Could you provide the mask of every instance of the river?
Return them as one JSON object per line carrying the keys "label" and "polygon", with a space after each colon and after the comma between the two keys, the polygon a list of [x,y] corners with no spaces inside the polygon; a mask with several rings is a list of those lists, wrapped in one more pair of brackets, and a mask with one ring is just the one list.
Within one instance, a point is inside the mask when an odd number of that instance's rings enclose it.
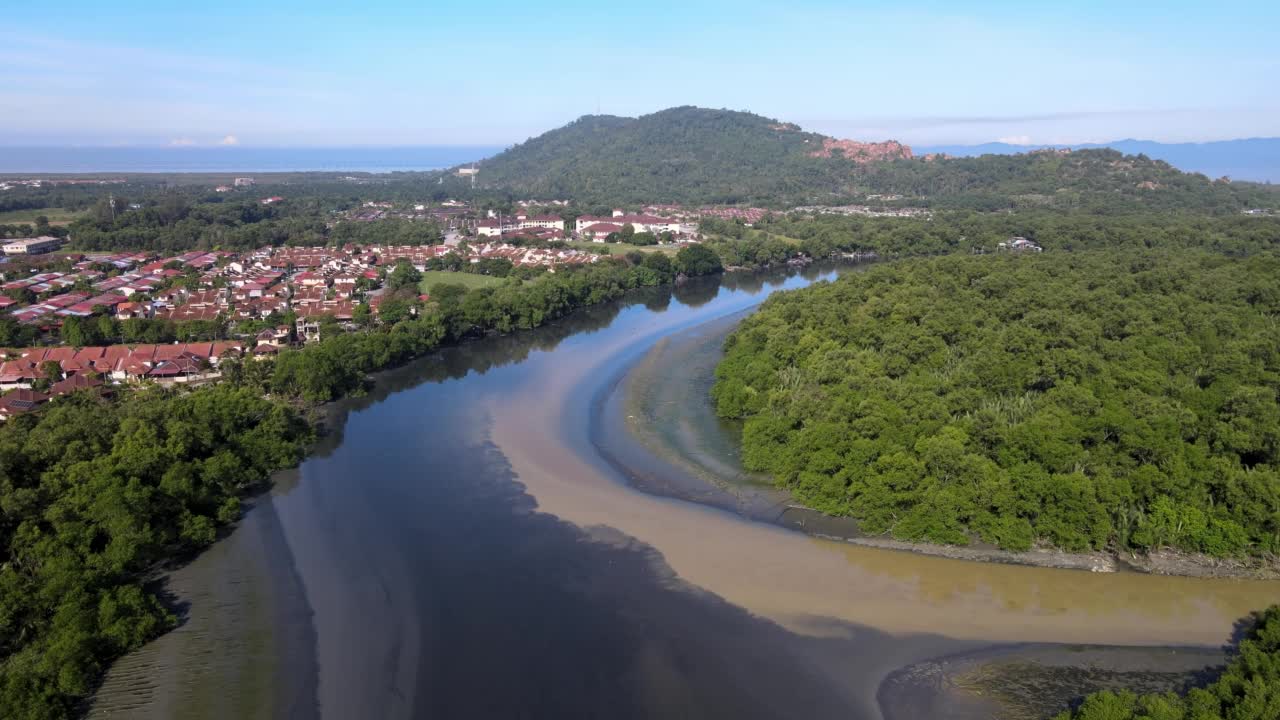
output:
{"label": "river", "polygon": [[539,330],[467,343],[381,375],[371,394],[334,405],[331,433],[301,467],[283,474],[227,537],[166,580],[165,590],[183,610],[183,625],[114,665],[89,710],[90,717],[218,718],[603,717],[881,717],[877,691],[888,674],[912,663],[1015,643],[1221,646],[1238,618],[1280,597],[1280,584],[1080,572],[966,562],[854,546],[801,534],[726,503],[695,502],[637,489],[621,456],[643,456],[643,446],[616,431],[619,382],[659,344],[702,328],[722,328],[774,292],[835,276],[833,268],[733,276],[633,294],[621,302],[593,307]]}

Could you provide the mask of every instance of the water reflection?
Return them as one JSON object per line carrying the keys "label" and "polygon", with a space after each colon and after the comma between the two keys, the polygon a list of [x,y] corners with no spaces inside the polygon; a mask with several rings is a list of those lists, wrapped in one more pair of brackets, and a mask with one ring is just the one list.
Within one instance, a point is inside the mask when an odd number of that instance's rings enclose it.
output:
{"label": "water reflection", "polygon": [[[175,575],[172,586],[192,604],[183,647],[221,660],[183,673],[190,656],[164,649],[174,632],[119,664],[98,709],[154,718],[308,716],[345,717],[876,717],[875,690],[886,672],[916,660],[997,640],[1101,637],[1119,642],[1207,641],[1225,634],[1236,608],[1251,609],[1278,588],[1153,578],[1130,579],[972,564],[858,548],[814,539],[705,507],[644,495],[626,486],[592,448],[592,402],[661,336],[750,309],[769,291],[828,276],[831,268],[807,268],[800,273],[701,279],[671,290],[644,291],[576,314],[534,331],[466,343],[381,375],[369,394],[337,404],[318,453],[292,473],[283,474],[268,501],[250,513],[231,537]],[[312,619],[307,657],[290,656],[281,643],[263,640],[301,617]],[[248,668],[271,682],[245,684]],[[312,694],[299,703],[297,687]]]}
{"label": "water reflection", "polygon": [[[900,633],[931,632],[976,640],[1218,645],[1228,638],[1234,620],[1279,598],[1280,583],[1160,577],[1131,573],[1101,574],[950,560],[810,538],[742,518],[776,518],[786,501],[769,492],[751,495],[719,489],[685,472],[686,465],[657,456],[632,439],[631,408],[619,401],[631,368],[643,366],[656,389],[653,403],[674,409],[658,416],[658,433],[673,437],[679,451],[723,449],[725,444],[700,442],[709,428],[721,431],[689,372],[711,372],[719,343],[707,327],[727,333],[731,324],[717,321],[747,306],[737,301],[757,289],[780,287],[778,278],[733,278],[738,291],[724,287],[714,300],[660,320],[663,329],[630,335],[611,330],[585,353],[564,352],[531,361],[536,379],[493,402],[496,441],[542,509],[583,525],[606,524],[654,546],[681,577],[738,605],[806,631],[815,615]],[[729,514],[637,493],[626,485],[639,481],[645,488],[713,505]],[[735,477],[742,473],[732,454],[699,458],[705,467],[731,466]],[[672,350],[683,342],[697,348],[693,355]]]}

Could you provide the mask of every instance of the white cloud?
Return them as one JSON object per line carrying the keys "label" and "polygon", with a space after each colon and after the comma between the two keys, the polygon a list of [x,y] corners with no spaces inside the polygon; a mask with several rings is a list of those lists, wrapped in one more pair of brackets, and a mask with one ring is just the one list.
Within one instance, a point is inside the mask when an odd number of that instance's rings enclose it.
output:
{"label": "white cloud", "polygon": [[229,134],[221,139],[218,144],[224,146],[234,146],[240,144],[238,139],[235,135]]}
{"label": "white cloud", "polygon": [[1006,144],[1026,146],[1027,145],[1032,145],[1033,143],[1030,137],[1026,135],[1016,135],[997,138],[997,142]]}
{"label": "white cloud", "polygon": [[190,138],[182,137],[180,138],[175,138],[170,140],[168,144],[172,147],[182,147],[193,146],[197,143]]}

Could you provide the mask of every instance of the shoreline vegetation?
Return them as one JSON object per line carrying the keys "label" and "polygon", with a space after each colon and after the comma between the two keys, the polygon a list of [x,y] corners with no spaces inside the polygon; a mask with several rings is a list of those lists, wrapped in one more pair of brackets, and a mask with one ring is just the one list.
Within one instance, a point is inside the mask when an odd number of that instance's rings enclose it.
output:
{"label": "shoreline vegetation", "polygon": [[40,411],[15,417],[0,425],[0,547],[5,548],[0,571],[0,652],[0,716],[22,720],[46,720],[76,716],[110,662],[174,627],[177,619],[148,588],[151,581],[216,540],[220,530],[240,518],[243,500],[265,483],[274,471],[296,466],[310,451],[320,404],[365,391],[370,373],[406,363],[446,344],[489,333],[537,327],[581,308],[622,297],[628,290],[674,283],[681,277],[721,272],[716,254],[696,245],[671,258],[656,254],[614,261],[498,288],[444,292],[434,305],[391,326],[330,337],[266,361],[230,362],[220,383],[185,390],[150,388],[112,398],[80,393]]}
{"label": "shoreline vegetation", "polygon": [[[1147,572],[1217,576],[1274,577],[1277,572],[1275,453],[1276,371],[1266,318],[1276,274],[1269,256],[1235,260],[1204,254],[1179,257],[1115,253],[1080,253],[1067,257],[951,258],[895,263],[827,285],[774,297],[728,338],[713,394],[721,416],[744,418],[743,465],[776,476],[803,504],[833,515],[854,517],[871,536],[890,535],[877,545],[921,550],[917,543],[963,547],[979,541],[979,551],[946,551],[947,556],[1001,559],[1048,546],[1086,558],[1090,568],[1108,554]],[[1068,315],[1043,313],[1049,294]],[[1056,338],[1047,350],[1038,350],[1044,331]]]}
{"label": "shoreline vegetation", "polygon": [[[614,447],[601,448],[623,473],[645,491],[705,503],[823,537],[872,546],[962,559],[1090,570],[1098,561],[1119,572],[1129,567],[1104,553],[1070,553],[1050,551],[1011,553],[992,548],[962,548],[914,543],[883,542],[881,538],[851,538],[845,534],[827,534],[772,515],[751,515],[752,507],[777,507],[780,490],[732,464],[733,448],[722,445],[733,434],[703,425],[712,412],[707,396],[719,347],[740,319],[728,316],[665,338],[626,368],[615,386],[618,400],[600,400],[599,409],[621,417],[624,431],[659,459],[676,465],[692,477],[740,497],[740,502],[726,504],[697,487],[688,487],[665,472],[660,487],[644,481],[643,457],[620,460]],[[886,720],[932,717],[948,720],[1008,719],[1043,720],[1100,692],[1120,693],[1124,689],[1141,693],[1186,693],[1219,677],[1231,652],[1214,647],[1077,646],[1039,643],[989,648],[907,665],[887,676],[876,695]],[[1195,571],[1178,571],[1169,574],[1223,577],[1202,567]],[[723,455],[703,457],[719,450]]]}
{"label": "shoreline vegetation", "polygon": [[[1214,689],[1219,678],[1254,674],[1263,654],[1275,655],[1274,641],[1268,646],[1257,639],[1274,635],[1275,608],[1260,616],[1272,618],[1270,631],[1263,625],[1247,630],[1253,618],[1240,622],[1238,634],[1252,636],[1253,649],[1241,651],[1207,647],[1041,644],[1000,646],[919,662],[893,671],[882,683],[876,697],[887,720],[932,716],[949,720],[978,720],[992,717],[1039,720],[1064,711],[1061,720],[1107,718],[1098,708],[1154,706],[1155,702],[1171,702],[1169,693],[1223,693]],[[668,478],[662,487],[640,482],[642,490],[749,513],[741,508],[776,507],[783,490],[764,484],[732,463],[732,454],[710,459],[700,454],[718,446],[723,438],[702,425],[698,404],[709,405],[704,390],[712,384],[716,350],[738,322],[729,316],[664,339],[626,368],[615,386],[622,402],[603,401],[601,408],[625,415],[624,430],[654,455],[742,499],[736,508]],[[1234,578],[1236,573],[1214,571],[1215,558],[1188,566],[1182,553],[1161,552],[1145,567],[1134,567],[1133,560],[1103,553],[1068,553],[1046,549],[1015,553],[992,548],[964,548],[823,533],[780,517],[756,516],[811,535],[880,548],[962,559],[1070,569],[1120,571],[1160,572],[1160,563],[1177,564],[1165,574]],[[605,452],[626,476],[635,479],[647,474]],[[660,430],[673,418],[696,417],[668,434]],[[1252,659],[1227,670],[1223,663],[1242,654]],[[1264,717],[1268,715],[1239,714],[1220,717]]]}
{"label": "shoreline vegetation", "polygon": [[1054,720],[1196,720],[1218,718],[1246,720],[1280,717],[1280,605],[1275,605],[1246,620],[1247,629],[1224,671],[1206,686],[1190,688],[1185,694],[1153,692],[1139,694],[1130,690],[1106,690],[1088,695],[1078,706],[1058,714]]}
{"label": "shoreline vegetation", "polygon": [[876,696],[885,720],[915,720],[920,717],[935,720],[1045,720],[1096,691],[1132,689],[1145,693],[1184,692],[1223,672],[1228,655],[1224,648],[1049,644],[1035,643],[1022,645],[999,646],[916,662],[891,672],[881,683]]}
{"label": "shoreline vegetation", "polygon": [[[954,559],[1097,572],[1130,572],[1210,578],[1271,579],[1280,578],[1280,568],[1164,548],[1142,554],[1111,550],[1072,552],[1045,546],[1015,552],[980,542],[965,546],[899,540],[889,536],[862,533],[855,519],[827,515],[805,504],[786,488],[781,488],[766,475],[755,475],[739,466],[735,448],[718,448],[723,457],[706,458],[704,445],[740,441],[740,437],[723,441],[707,437],[716,431],[682,419],[715,414],[708,392],[714,382],[715,358],[724,339],[734,331],[739,322],[717,321],[713,327],[690,330],[691,339],[680,337],[654,347],[627,370],[620,382],[627,430],[651,453],[737,499],[733,502],[710,503],[818,537],[864,546]],[[683,488],[678,485],[643,489],[706,504],[709,498],[696,488]],[[663,394],[660,400],[649,397],[657,383],[678,385],[679,392]],[[670,437],[659,429],[679,422],[680,439]],[[623,471],[634,478],[638,473],[624,465]]]}

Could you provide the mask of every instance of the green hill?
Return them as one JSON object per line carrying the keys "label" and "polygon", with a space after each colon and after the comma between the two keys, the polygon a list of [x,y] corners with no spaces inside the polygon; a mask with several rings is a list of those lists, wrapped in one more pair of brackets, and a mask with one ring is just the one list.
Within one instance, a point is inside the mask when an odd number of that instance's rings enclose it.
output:
{"label": "green hill", "polygon": [[796,126],[744,112],[677,107],[637,118],[590,115],[516,146],[480,164],[480,181],[485,187],[504,188],[541,197],[617,203],[674,202],[739,203],[802,200],[814,193],[828,195],[857,191],[853,162],[845,159],[812,157],[808,154],[821,148],[825,136],[802,131]]}
{"label": "green hill", "polygon": [[1247,183],[1215,182],[1200,174],[1182,172],[1167,163],[1140,155],[1126,155],[1111,149],[1064,151],[1046,150],[1014,155],[987,155],[970,158],[927,159],[878,164],[867,168],[862,180],[880,192],[902,194],[932,206],[981,210],[1001,210],[1011,208],[1046,207],[1070,210],[1119,211],[1145,209],[1236,213],[1250,207],[1275,207],[1277,198],[1264,186]]}
{"label": "green hill", "polygon": [[478,189],[507,191],[522,196],[605,204],[702,203],[785,205],[863,201],[867,194],[901,194],[906,204],[991,210],[1024,207],[1109,210],[1142,208],[1237,212],[1247,207],[1276,205],[1277,198],[1260,186],[1213,182],[1201,175],[1184,173],[1163,162],[1104,149],[1060,153],[1052,151],[967,158],[912,158],[910,149],[892,143],[860,145],[801,130],[798,126],[745,112],[678,107],[639,117],[588,116],[515,146],[479,164]]}

